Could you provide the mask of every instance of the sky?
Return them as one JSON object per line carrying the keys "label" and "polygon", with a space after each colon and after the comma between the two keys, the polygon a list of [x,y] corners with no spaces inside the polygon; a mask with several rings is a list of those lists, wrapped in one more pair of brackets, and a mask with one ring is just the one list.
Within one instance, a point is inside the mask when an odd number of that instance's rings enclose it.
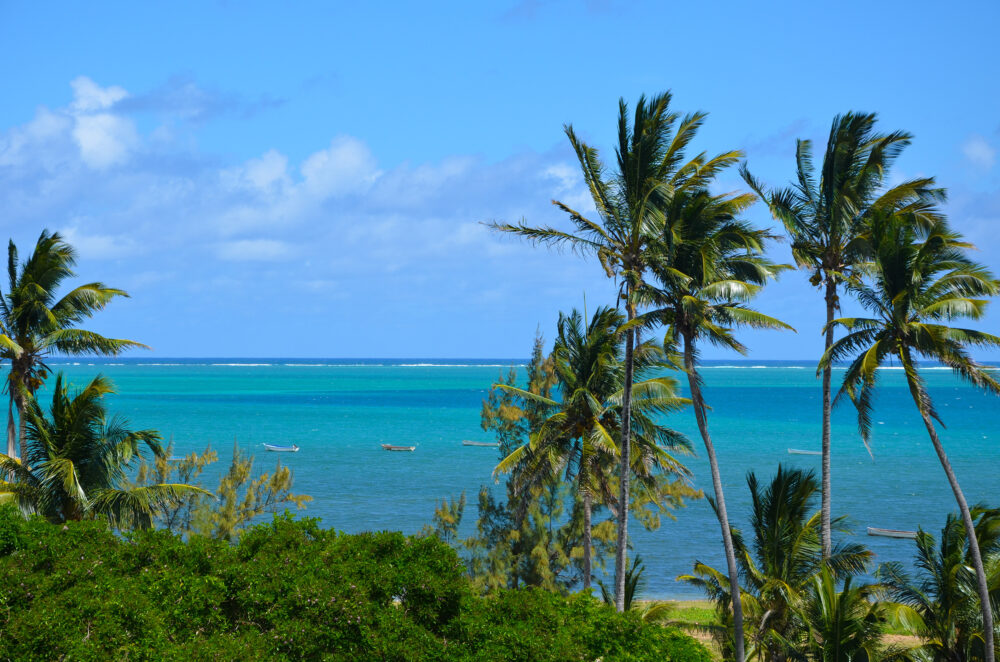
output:
{"label": "sky", "polygon": [[[785,185],[793,174],[796,137],[822,145],[833,116],[850,110],[878,112],[880,129],[909,131],[915,137],[890,174],[891,182],[931,175],[948,190],[951,223],[979,247],[978,258],[1000,273],[1000,49],[995,32],[1000,13],[997,2],[675,3],[607,0],[422,3],[247,2],[65,3],[57,7],[0,0],[0,238],[10,237],[26,255],[43,229],[58,231],[77,249],[79,282],[98,280],[130,292],[91,320],[93,330],[146,343],[160,357],[525,357],[537,328],[551,341],[559,311],[613,303],[615,291],[595,260],[535,247],[490,232],[482,222],[496,220],[568,227],[553,198],[592,212],[562,126],[568,124],[612,162],[618,102],[671,89],[675,110],[710,113],[693,149],[710,152],[743,149],[752,171],[770,185]],[[823,300],[802,271],[787,273],[758,298],[758,308],[791,324],[798,332],[743,333],[751,359],[816,359],[822,347]],[[742,189],[735,170],[719,177],[718,191]],[[747,216],[762,226],[774,223],[760,203]],[[791,261],[787,244],[773,245],[774,259]],[[998,308],[980,326],[997,332]],[[705,358],[729,358],[708,347]]]}

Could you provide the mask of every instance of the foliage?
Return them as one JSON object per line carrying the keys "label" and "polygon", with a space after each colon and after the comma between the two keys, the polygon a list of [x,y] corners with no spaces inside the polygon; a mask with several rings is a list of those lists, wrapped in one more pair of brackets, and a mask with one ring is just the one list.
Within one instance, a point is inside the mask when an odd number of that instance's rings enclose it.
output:
{"label": "foliage", "polygon": [[200,536],[186,541],[166,530],[137,531],[123,539],[98,522],[69,523],[64,529],[38,519],[25,520],[9,507],[0,509],[0,616],[5,637],[0,638],[0,657],[7,659],[95,659],[174,660],[203,659],[299,660],[517,660],[560,661],[569,659],[709,661],[705,648],[676,631],[645,624],[633,614],[620,615],[587,596],[562,597],[541,590],[501,591],[487,598],[477,597],[462,574],[456,552],[434,538],[406,537],[398,533],[342,534],[320,528],[317,520],[294,521],[288,514],[246,530],[236,545]]}
{"label": "foliage", "polygon": [[28,403],[47,377],[49,369],[44,360],[53,352],[68,355],[92,355],[115,356],[130,348],[145,346],[133,341],[110,338],[79,328],[80,323],[102,309],[115,297],[128,297],[127,293],[96,282],[80,285],[57,299],[57,291],[65,280],[74,276],[76,253],[58,234],[43,230],[29,258],[19,266],[17,248],[11,240],[8,247],[8,290],[6,294],[0,292],[0,360],[9,360],[10,368],[5,386],[10,399],[7,455],[14,456],[14,436],[13,411],[16,407],[20,423],[20,457],[26,457],[25,414]]}
{"label": "foliage", "polygon": [[[889,596],[900,605],[896,615],[897,620],[922,639],[934,662],[971,661],[984,659],[983,652],[982,618],[978,598],[976,577],[971,565],[968,540],[963,523],[959,517],[950,514],[941,532],[940,543],[928,532],[919,531],[916,540],[916,560],[917,576],[913,577],[897,563],[884,564],[879,570],[880,576],[889,589]],[[977,507],[972,509],[977,539],[986,564],[995,622],[1000,614],[1000,510]]]}
{"label": "foliage", "polygon": [[[636,554],[633,558],[631,565],[626,573],[625,590],[625,611],[633,610],[638,613],[644,622],[664,622],[675,607],[674,603],[657,600],[640,600],[646,585],[645,568],[640,556]],[[614,605],[614,596],[604,583],[599,581],[599,585],[602,599],[605,604]]]}
{"label": "foliage", "polygon": [[[559,399],[539,395],[504,384],[495,385],[543,408],[544,419],[523,443],[500,462],[495,472],[516,472],[514,490],[519,493],[545,479],[561,476],[573,480],[575,493],[583,508],[583,588],[590,587],[590,546],[592,510],[605,504],[617,513],[620,505],[616,497],[616,470],[623,430],[621,406],[624,386],[624,367],[621,359],[622,337],[619,331],[623,317],[611,308],[600,307],[587,323],[576,309],[568,315],[560,314],[552,357],[558,382]],[[670,452],[690,452],[690,442],[682,435],[656,422],[655,416],[679,410],[688,401],[675,395],[676,381],[666,377],[651,377],[633,385],[632,413],[634,429],[631,478],[642,488],[635,492],[642,504],[666,511],[673,504],[664,496],[699,496],[683,482],[690,473]],[[664,365],[657,347],[649,343],[636,348],[636,375]]]}
{"label": "foliage", "polygon": [[221,476],[214,494],[204,491],[201,477],[206,468],[219,459],[217,453],[209,447],[201,453],[193,452],[182,458],[173,459],[173,444],[162,454],[140,464],[135,482],[142,487],[152,484],[174,481],[197,485],[202,491],[184,493],[159,503],[156,512],[156,523],[175,533],[203,535],[229,541],[236,539],[244,527],[263,514],[276,512],[291,503],[302,509],[311,496],[292,494],[293,476],[290,469],[281,465],[279,460],[273,473],[253,474],[254,456],[246,453],[234,442],[231,460],[226,473]]}
{"label": "foliage", "polygon": [[972,384],[989,392],[1000,394],[1000,384],[968,354],[967,347],[987,348],[1000,346],[1000,337],[976,330],[952,327],[948,323],[956,319],[980,320],[985,312],[989,297],[1000,293],[1000,282],[983,266],[970,259],[967,252],[971,247],[942,220],[924,224],[909,211],[876,216],[872,220],[867,239],[873,253],[869,279],[850,288],[861,304],[875,316],[868,318],[840,318],[832,323],[847,330],[847,335],[837,341],[823,357],[824,365],[849,359],[840,395],[847,394],[857,406],[859,428],[867,444],[871,430],[872,397],[879,376],[877,368],[894,358],[900,361],[916,403],[922,412],[941,422],[920,378],[916,361],[918,356],[938,361]]}
{"label": "foliage", "polygon": [[[536,337],[527,371],[528,383],[519,389],[516,370],[509,371],[491,391],[483,406],[483,428],[495,434],[502,459],[515,453],[542,461],[509,462],[505,501],[501,501],[486,486],[479,491],[476,533],[463,540],[454,540],[465,508],[465,494],[457,500],[443,501],[425,532],[452,541],[466,552],[466,565],[475,585],[482,591],[530,586],[566,592],[583,580],[586,505],[580,490],[572,490],[566,478],[580,479],[580,458],[584,457],[584,478],[597,496],[592,507],[608,506],[614,514],[617,477],[612,474],[614,454],[605,450],[600,463],[578,452],[589,448],[572,428],[584,429],[597,420],[616,446],[620,437],[622,370],[620,358],[621,338],[613,332],[620,320],[612,310],[601,309],[585,329],[579,315],[560,316],[560,333],[551,356],[544,357],[542,338]],[[650,379],[637,386],[635,417],[638,439],[633,493],[637,495],[634,513],[650,530],[659,526],[661,514],[672,518],[671,509],[682,507],[686,498],[699,498],[701,492],[686,485],[684,469],[663,448],[685,449],[685,438],[655,423],[654,416],[685,402],[672,394],[672,380]],[[593,566],[601,569],[615,539],[617,527],[611,518],[592,525]],[[652,369],[662,357],[651,344],[636,352],[640,372]],[[529,441],[545,432],[547,456],[529,454]],[[553,390],[560,392],[566,408],[556,410]],[[600,410],[590,411],[588,403],[600,402]]]}
{"label": "foliage", "polygon": [[[778,472],[767,487],[761,486],[753,473],[748,474],[747,481],[752,497],[751,531],[753,541],[748,545],[738,529],[733,528],[733,538],[739,567],[740,587],[748,634],[748,657],[755,653],[764,660],[785,660],[788,654],[788,642],[799,626],[796,620],[796,610],[815,578],[828,568],[839,578],[863,571],[872,554],[859,544],[843,543],[836,545],[827,563],[823,560],[819,512],[809,513],[820,488],[812,472],[785,469],[779,465]],[[696,562],[693,574],[678,578],[702,589],[716,604],[722,626],[713,631],[724,653],[732,655],[730,620],[731,598],[729,576],[701,562]],[[843,520],[834,520],[836,526]]]}
{"label": "foliage", "polygon": [[813,577],[799,604],[795,605],[796,627],[792,633],[792,640],[784,640],[790,658],[822,662],[869,662],[912,659],[912,652],[900,646],[883,645],[883,637],[893,606],[879,599],[883,588],[874,584],[852,585],[852,577],[847,576],[839,592],[834,573],[825,565],[817,576]]}
{"label": "foliage", "polygon": [[[474,586],[481,591],[494,591],[504,587],[536,586],[550,590],[566,591],[579,580],[579,559],[574,560],[573,550],[580,548],[582,533],[582,517],[566,516],[566,505],[570,496],[567,486],[556,477],[539,475],[530,483],[522,481],[518,468],[505,483],[505,499],[499,500],[488,487],[481,487],[478,497],[478,515],[475,534],[457,544],[467,552],[466,567]],[[544,408],[533,399],[524,397],[525,391],[548,399],[557,383],[553,357],[545,357],[543,338],[536,333],[529,362],[526,367],[527,383],[520,389],[492,388],[482,408],[481,421],[483,429],[492,433],[499,444],[498,454],[502,459],[525,442],[531,433],[540,427],[544,418]],[[435,531],[448,537],[448,519],[461,518],[463,510],[445,502],[435,515]],[[517,371],[512,367],[499,382],[513,388],[517,383]],[[600,559],[605,530],[599,529],[595,534]]]}
{"label": "foliage", "polygon": [[181,483],[153,482],[140,486],[128,485],[127,473],[142,456],[143,447],[158,457],[163,457],[159,434],[151,430],[132,431],[122,417],[109,417],[103,402],[105,396],[114,392],[111,382],[100,375],[72,397],[60,374],[56,381],[49,418],[45,416],[37,401],[31,399],[25,414],[27,425],[27,453],[22,460],[0,454],[0,467],[11,478],[0,483],[0,491],[9,495],[25,513],[38,513],[53,522],[99,518],[107,518],[116,528],[150,527],[156,509],[166,501],[203,494],[203,490]]}
{"label": "foliage", "polygon": [[813,162],[812,143],[808,140],[796,140],[796,181],[787,188],[769,191],[751,175],[745,163],[740,170],[742,177],[768,206],[775,218],[782,222],[792,241],[792,251],[797,264],[812,271],[810,281],[817,286],[829,282],[837,284],[854,282],[855,269],[865,263],[868,253],[863,237],[872,214],[904,208],[919,214],[926,220],[936,218],[936,214],[927,203],[944,198],[943,190],[935,187],[934,179],[925,177],[904,181],[891,187],[883,186],[892,165],[913,137],[900,131],[883,134],[875,132],[876,114],[848,112],[833,119],[818,179]]}

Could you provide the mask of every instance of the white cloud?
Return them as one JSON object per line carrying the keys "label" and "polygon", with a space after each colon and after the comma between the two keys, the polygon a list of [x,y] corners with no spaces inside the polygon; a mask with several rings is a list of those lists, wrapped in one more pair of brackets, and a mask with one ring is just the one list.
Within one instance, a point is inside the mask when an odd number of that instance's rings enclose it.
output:
{"label": "white cloud", "polygon": [[87,115],[78,117],[73,132],[73,136],[79,148],[82,160],[89,166],[96,169],[103,169],[125,162],[139,140],[134,126],[130,120],[110,114]]}
{"label": "white cloud", "polygon": [[288,172],[288,158],[276,150],[272,148],[259,157],[250,159],[240,166],[225,170],[220,174],[225,185],[231,188],[246,188],[252,191],[266,195],[275,193],[291,185],[291,181]]}
{"label": "white cloud", "polygon": [[987,142],[985,138],[979,135],[973,135],[963,144],[962,149],[964,155],[973,165],[986,170],[990,169],[994,165],[996,157],[996,149]]}
{"label": "white cloud", "polygon": [[84,113],[105,110],[128,96],[127,92],[119,86],[111,86],[103,89],[87,76],[79,76],[70,83],[74,93],[74,99],[70,106],[73,111]]}
{"label": "white cloud", "polygon": [[245,178],[257,188],[268,192],[278,185],[287,184],[289,180],[287,172],[287,157],[272,149],[265,153],[262,157],[248,161],[245,167]]}
{"label": "white cloud", "polygon": [[593,204],[593,200],[585,184],[579,167],[563,162],[551,165],[542,171],[542,177],[546,180],[555,180],[556,184],[551,196],[556,198],[571,208],[583,214],[587,214],[596,210]]}
{"label": "white cloud", "polygon": [[221,259],[233,261],[262,261],[267,262],[288,260],[293,254],[292,247],[286,242],[268,239],[246,239],[244,240],[237,240],[221,243],[217,248],[217,254]]}
{"label": "white cloud", "polygon": [[67,242],[75,248],[79,256],[84,259],[101,259],[116,258],[136,253],[136,244],[131,238],[106,234],[88,234],[80,231],[77,225],[61,229],[60,233]]}
{"label": "white cloud", "polygon": [[322,198],[362,192],[368,189],[380,174],[376,162],[367,145],[353,137],[341,136],[334,139],[328,149],[321,150],[309,156],[302,164],[301,170],[304,180],[303,185],[306,191],[317,197]]}

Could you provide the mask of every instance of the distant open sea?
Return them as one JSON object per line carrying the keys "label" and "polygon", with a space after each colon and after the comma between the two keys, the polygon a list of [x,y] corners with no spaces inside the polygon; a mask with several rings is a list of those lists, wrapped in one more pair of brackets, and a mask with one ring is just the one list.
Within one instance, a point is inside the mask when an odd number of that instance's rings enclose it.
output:
{"label": "distant open sea", "polygon": [[[463,533],[473,531],[479,485],[492,484],[491,472],[498,460],[496,448],[462,446],[461,440],[492,440],[479,427],[480,405],[499,374],[522,360],[460,360],[144,359],[110,361],[54,359],[49,364],[79,386],[100,372],[117,384],[110,408],[127,417],[135,428],[153,428],[174,441],[176,455],[202,450],[211,443],[225,462],[234,441],[256,454],[258,470],[270,470],[279,458],[294,470],[295,491],[315,498],[301,514],[322,518],[324,525],[348,532],[389,529],[413,533],[430,521],[436,502],[466,492],[469,502]],[[856,535],[876,553],[878,561],[911,561],[914,542],[864,536],[865,526],[937,531],[956,504],[898,369],[885,369],[874,415],[874,462],[858,437],[853,408],[848,403],[835,409],[833,431],[833,515],[846,514]],[[819,470],[819,456],[789,455],[788,448],[819,450],[820,391],[814,363],[762,361],[709,362],[703,367],[710,420],[733,524],[746,529],[750,504],[744,476],[751,470],[768,480],[779,464]],[[927,367],[923,374],[947,428],[941,436],[969,501],[1000,505],[1000,398],[981,395],[944,369]],[[649,595],[664,598],[702,597],[674,578],[691,570],[695,559],[724,568],[720,530],[705,500],[693,502],[655,532],[648,532],[632,522],[632,542],[646,563]],[[710,474],[691,411],[670,416],[668,424],[690,436],[697,454],[687,459],[696,486],[711,492]],[[300,445],[299,454],[264,453],[263,442]],[[418,445],[414,453],[388,453],[379,443]]]}

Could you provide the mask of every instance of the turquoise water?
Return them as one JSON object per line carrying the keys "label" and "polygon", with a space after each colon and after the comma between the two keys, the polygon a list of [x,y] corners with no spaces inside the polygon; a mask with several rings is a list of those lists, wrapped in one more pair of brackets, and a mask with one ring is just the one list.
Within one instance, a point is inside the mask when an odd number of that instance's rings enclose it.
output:
{"label": "turquoise water", "polygon": [[[481,484],[491,484],[497,449],[461,446],[462,439],[489,440],[479,426],[479,409],[491,384],[510,361],[380,361],[230,360],[142,360],[123,362],[51,362],[76,385],[101,372],[112,378],[118,389],[110,405],[138,428],[153,428],[174,441],[177,455],[202,449],[209,443],[225,456],[234,441],[257,454],[258,469],[270,469],[279,457],[294,470],[296,491],[314,497],[304,514],[321,517],[324,525],[349,532],[384,529],[416,532],[430,520],[437,501],[466,492],[471,502],[464,529],[470,532],[475,520],[475,496]],[[938,530],[955,503],[899,370],[886,369],[875,412],[874,462],[859,441],[851,407],[836,409],[833,432],[834,514],[847,514],[854,529],[863,534],[865,527]],[[712,432],[721,465],[727,501],[734,525],[746,526],[749,504],[744,476],[750,470],[769,478],[779,463],[819,470],[819,457],[787,454],[787,448],[819,449],[820,390],[812,365],[756,362],[706,365],[704,372]],[[947,428],[941,435],[970,503],[984,501],[1000,506],[999,398],[986,396],[959,382],[948,370],[929,368],[924,375]],[[699,500],[651,533],[632,523],[633,543],[646,562],[650,594],[662,597],[698,597],[696,593],[673,579],[698,560],[724,567],[719,528],[706,502]],[[913,542],[861,536],[881,560],[910,560]],[[687,459],[699,488],[712,490],[703,451]],[[668,423],[701,445],[691,412],[672,415]],[[262,442],[300,445],[300,453],[276,455],[263,452]],[[418,445],[415,453],[386,453],[379,443]]]}

